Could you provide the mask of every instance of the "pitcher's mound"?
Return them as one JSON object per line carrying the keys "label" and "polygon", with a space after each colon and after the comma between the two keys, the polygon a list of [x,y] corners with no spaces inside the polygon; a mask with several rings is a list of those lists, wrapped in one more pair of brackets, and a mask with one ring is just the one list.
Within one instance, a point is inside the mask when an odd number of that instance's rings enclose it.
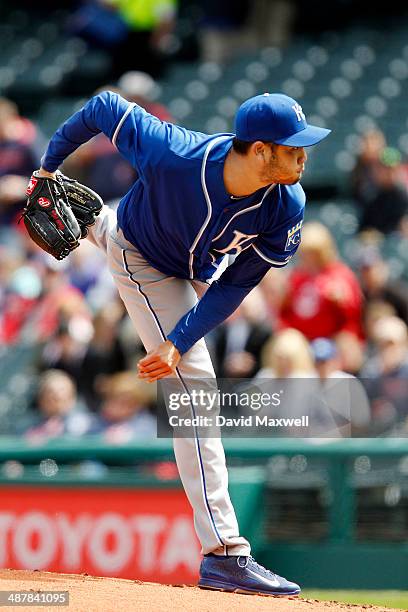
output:
{"label": "pitcher's mound", "polygon": [[[162,612],[210,612],[226,610],[230,612],[313,612],[382,612],[386,609],[368,605],[358,606],[333,602],[318,602],[314,600],[279,598],[232,594],[200,589],[193,586],[176,585],[172,586],[113,578],[93,577],[86,575],[59,574],[47,572],[0,569],[0,591],[69,591],[69,606],[48,606],[34,607],[39,611],[55,612],[58,610],[70,612]],[[17,609],[22,612],[33,612],[33,606],[20,606],[16,608],[6,606],[8,610]]]}

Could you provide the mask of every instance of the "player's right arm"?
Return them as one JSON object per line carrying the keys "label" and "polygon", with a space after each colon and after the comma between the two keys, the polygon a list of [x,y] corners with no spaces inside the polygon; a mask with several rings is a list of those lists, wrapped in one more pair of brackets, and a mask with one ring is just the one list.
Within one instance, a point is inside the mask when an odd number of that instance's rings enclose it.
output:
{"label": "player's right arm", "polygon": [[[183,316],[169,335],[167,340],[151,351],[138,363],[139,377],[149,382],[156,381],[174,372],[183,354],[187,352],[197,341],[228,318],[236,309],[252,289],[257,285],[273,264],[264,260],[254,249],[248,248],[241,253],[232,265],[226,269],[219,279],[213,282],[204,295],[190,311]],[[275,267],[283,267],[294,253],[295,249],[291,254],[286,254],[286,260],[275,261]]]}
{"label": "player's right arm", "polygon": [[171,127],[148,113],[141,107],[136,104],[129,102],[116,93],[105,91],[93,97],[77,112],[73,115],[55,132],[50,141],[46,152],[42,159],[42,170],[51,173],[55,172],[65,159],[81,145],[99,133],[104,133],[118,149],[121,154],[143,175],[147,168],[158,162],[164,151],[165,144]]}
{"label": "player's right arm", "polygon": [[304,203],[302,195],[298,212],[293,216],[259,235],[252,245],[239,254],[231,265],[227,267],[218,280],[214,281],[204,295],[191,310],[182,317],[167,337],[175,345],[181,355],[188,351],[195,343],[228,318],[238,307],[251,290],[259,283],[271,267],[281,268],[288,264],[299,248],[304,212]]}

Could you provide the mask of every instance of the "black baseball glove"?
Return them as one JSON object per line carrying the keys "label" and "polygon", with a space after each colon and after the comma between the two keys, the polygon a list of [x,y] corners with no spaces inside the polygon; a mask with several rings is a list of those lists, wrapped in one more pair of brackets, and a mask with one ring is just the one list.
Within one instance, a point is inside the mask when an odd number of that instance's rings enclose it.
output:
{"label": "black baseball glove", "polygon": [[56,179],[39,176],[38,172],[34,172],[27,188],[27,204],[22,216],[24,223],[31,238],[44,250],[52,255],[58,260],[62,260],[72,251],[79,246],[79,240],[81,236],[81,230],[69,204],[67,195],[60,178]]}
{"label": "black baseball glove", "polygon": [[65,258],[70,252],[79,246],[79,240],[88,234],[88,226],[95,223],[96,217],[101,211],[103,203],[100,197],[89,188],[57,172],[56,179],[39,176],[38,172],[34,172],[27,188],[27,205],[22,216],[29,235],[41,248],[54,256],[58,260]]}
{"label": "black baseball glove", "polygon": [[85,238],[88,233],[88,227],[94,224],[98,215],[101,211],[103,206],[103,200],[99,195],[88,187],[79,183],[79,182],[58,172],[57,177],[62,183],[67,195],[68,201],[81,230],[81,238]]}

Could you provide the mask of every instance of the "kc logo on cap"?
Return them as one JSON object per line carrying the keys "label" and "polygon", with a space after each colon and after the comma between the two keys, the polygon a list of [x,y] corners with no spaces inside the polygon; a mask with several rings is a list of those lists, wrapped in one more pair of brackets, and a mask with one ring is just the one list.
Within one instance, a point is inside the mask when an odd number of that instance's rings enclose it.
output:
{"label": "kc logo on cap", "polygon": [[296,104],[292,106],[292,108],[296,114],[298,121],[305,120],[306,118],[301,106],[299,105],[301,104],[296,103]]}

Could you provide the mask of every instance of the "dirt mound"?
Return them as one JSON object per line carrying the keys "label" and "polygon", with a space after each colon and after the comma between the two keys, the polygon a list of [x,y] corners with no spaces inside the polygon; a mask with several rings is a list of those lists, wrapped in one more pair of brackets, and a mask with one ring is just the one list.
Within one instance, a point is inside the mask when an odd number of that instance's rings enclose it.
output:
{"label": "dirt mound", "polygon": [[[37,610],[53,612],[57,610],[73,612],[120,612],[124,611],[157,612],[197,612],[212,612],[226,609],[230,612],[261,612],[265,610],[276,612],[357,612],[381,612],[386,609],[367,605],[361,606],[331,602],[320,602],[298,598],[279,598],[239,595],[199,589],[193,586],[177,585],[172,586],[128,580],[34,571],[14,570],[0,570],[0,591],[69,591],[69,607],[59,606],[40,606]],[[32,612],[33,606],[21,606],[17,609],[22,612]],[[3,610],[11,610],[16,608],[7,607]]]}

